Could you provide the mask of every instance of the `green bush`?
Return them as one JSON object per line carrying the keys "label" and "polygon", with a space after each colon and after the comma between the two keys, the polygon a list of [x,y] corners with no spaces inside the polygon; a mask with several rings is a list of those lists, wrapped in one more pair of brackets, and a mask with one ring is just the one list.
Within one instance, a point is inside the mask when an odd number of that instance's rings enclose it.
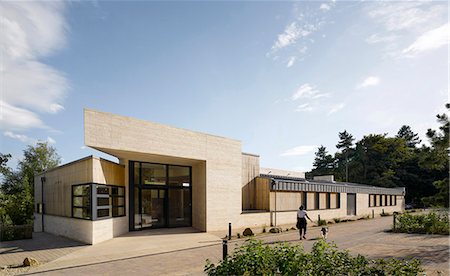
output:
{"label": "green bush", "polygon": [[326,220],[322,220],[322,219],[318,221],[318,226],[323,226],[327,225],[327,221]]}
{"label": "green bush", "polygon": [[393,232],[411,233],[426,234],[442,234],[449,235],[449,228],[450,228],[448,211],[444,211],[438,212],[433,211],[427,214],[415,215],[407,213],[401,214],[396,217],[396,221],[395,230],[393,227]]}
{"label": "green bush", "polygon": [[384,212],[379,215],[383,217],[386,216],[391,216],[391,214],[387,212]]}
{"label": "green bush", "polygon": [[340,223],[341,221],[341,219],[339,218],[335,218],[333,219],[335,223]]}
{"label": "green bush", "polygon": [[423,271],[420,266],[420,261],[416,260],[409,261],[390,259],[369,260],[365,257],[361,255],[354,257],[350,255],[348,251],[344,250],[338,250],[336,245],[320,240],[314,244],[311,253],[304,252],[302,245],[290,245],[285,243],[272,247],[261,243],[263,242],[252,239],[245,242],[244,245],[236,249],[234,253],[216,265],[207,260],[204,271],[209,275],[323,275],[415,275]]}

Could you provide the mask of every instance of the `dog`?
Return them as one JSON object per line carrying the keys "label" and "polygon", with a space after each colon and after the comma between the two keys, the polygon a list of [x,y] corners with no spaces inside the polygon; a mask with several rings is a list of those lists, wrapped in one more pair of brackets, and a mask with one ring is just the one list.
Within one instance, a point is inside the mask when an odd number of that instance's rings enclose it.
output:
{"label": "dog", "polygon": [[327,239],[327,236],[329,231],[328,227],[322,227],[320,231],[321,231],[321,236],[323,239]]}

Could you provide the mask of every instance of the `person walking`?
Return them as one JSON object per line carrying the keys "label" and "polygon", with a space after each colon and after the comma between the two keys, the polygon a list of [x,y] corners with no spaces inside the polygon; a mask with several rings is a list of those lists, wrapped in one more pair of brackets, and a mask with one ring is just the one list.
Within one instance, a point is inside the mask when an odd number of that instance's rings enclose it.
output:
{"label": "person walking", "polygon": [[297,225],[296,225],[299,230],[300,238],[300,240],[305,239],[306,239],[305,234],[306,236],[307,227],[307,223],[306,218],[308,218],[312,223],[312,221],[307,214],[306,209],[305,211],[303,205],[301,205],[297,213]]}

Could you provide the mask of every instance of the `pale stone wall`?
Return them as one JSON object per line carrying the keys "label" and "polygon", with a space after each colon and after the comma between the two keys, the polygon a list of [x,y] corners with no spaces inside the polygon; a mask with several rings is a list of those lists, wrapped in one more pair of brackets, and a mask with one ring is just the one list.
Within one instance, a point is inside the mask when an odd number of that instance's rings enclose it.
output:
{"label": "pale stone wall", "polygon": [[375,215],[379,215],[384,212],[392,214],[394,212],[403,212],[405,207],[404,196],[397,196],[397,204],[394,206],[387,206],[369,207],[369,194],[356,194],[357,206],[356,215],[359,216],[364,216],[368,215],[370,216],[372,215],[372,211],[373,209]]}
{"label": "pale stone wall", "polygon": [[121,235],[128,232],[128,217],[115,217],[117,218],[112,218],[94,221],[92,223],[93,230],[92,231],[92,245],[103,241],[108,240]]}
{"label": "pale stone wall", "polygon": [[44,231],[52,234],[62,236],[85,243],[89,244],[93,244],[93,221],[87,220],[79,219],[57,216],[48,215],[44,215]]}
{"label": "pale stone wall", "polygon": [[[113,155],[124,161],[129,160],[152,162],[158,162],[168,164],[193,165],[193,177],[200,180],[192,186],[198,185],[198,200],[193,207],[193,221],[196,227],[206,231],[214,231],[227,227],[228,222],[238,222],[242,206],[242,162],[241,143],[235,140],[177,128],[131,118],[90,110],[85,110],[85,145],[92,147]],[[200,175],[204,167],[204,175]],[[205,162],[204,166],[198,163]]]}

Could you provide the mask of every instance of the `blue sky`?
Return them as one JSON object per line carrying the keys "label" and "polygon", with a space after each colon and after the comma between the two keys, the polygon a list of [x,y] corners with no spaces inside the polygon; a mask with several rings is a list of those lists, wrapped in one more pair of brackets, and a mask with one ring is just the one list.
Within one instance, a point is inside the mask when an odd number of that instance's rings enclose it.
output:
{"label": "blue sky", "polygon": [[26,145],[45,139],[55,146],[65,163],[91,154],[105,156],[83,145],[83,108],[89,108],[242,140],[242,151],[261,155],[261,166],[303,171],[311,169],[317,146],[325,145],[332,154],[336,151],[337,134],[345,129],[359,139],[369,133],[387,133],[393,137],[403,124],[409,125],[425,139],[426,128],[436,127],[435,114],[444,112],[444,103],[448,101],[448,3],[427,1],[416,2],[330,1],[274,2],[156,2],[144,1],[126,2],[104,1],[88,2],[4,2],[0,3],[2,12],[1,60],[1,152],[13,154],[12,166],[16,163]]}

